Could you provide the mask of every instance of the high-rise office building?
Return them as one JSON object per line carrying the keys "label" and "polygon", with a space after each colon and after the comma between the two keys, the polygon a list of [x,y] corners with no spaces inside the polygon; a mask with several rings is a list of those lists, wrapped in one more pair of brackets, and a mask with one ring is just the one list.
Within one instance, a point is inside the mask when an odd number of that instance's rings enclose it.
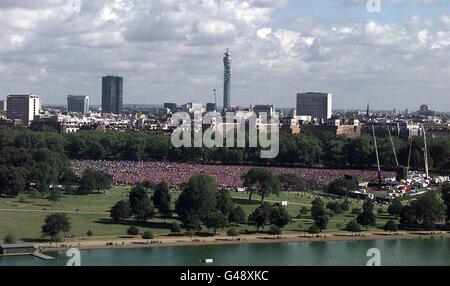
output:
{"label": "high-rise office building", "polygon": [[313,118],[328,119],[332,117],[332,94],[326,93],[318,93],[310,92],[306,93],[297,93],[297,116],[310,116]]}
{"label": "high-rise office building", "polygon": [[7,100],[7,115],[8,119],[15,120],[21,120],[23,126],[29,126],[30,122],[33,121],[35,115],[40,115],[41,103],[39,97],[36,95],[8,95]]}
{"label": "high-rise office building", "polygon": [[71,113],[71,112],[78,113],[86,114],[89,113],[89,98],[88,96],[78,95],[69,95],[67,96],[68,106],[68,112]]}
{"label": "high-rise office building", "polygon": [[122,114],[123,106],[123,78],[118,76],[107,76],[102,78],[102,113]]}
{"label": "high-rise office building", "polygon": [[223,59],[224,65],[224,90],[223,94],[224,98],[224,103],[223,105],[224,111],[230,110],[231,108],[230,100],[231,92],[231,62],[232,64],[231,56],[228,49],[227,50]]}

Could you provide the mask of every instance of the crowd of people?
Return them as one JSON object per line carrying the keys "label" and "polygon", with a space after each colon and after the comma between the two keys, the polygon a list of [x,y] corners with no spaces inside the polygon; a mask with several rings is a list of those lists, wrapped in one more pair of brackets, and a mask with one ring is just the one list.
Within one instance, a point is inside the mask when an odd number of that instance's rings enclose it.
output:
{"label": "crowd of people", "polygon": [[[184,163],[162,162],[126,161],[105,161],[99,160],[93,161],[88,160],[84,161],[72,161],[71,166],[73,170],[77,175],[81,175],[86,169],[91,169],[103,172],[112,176],[115,184],[122,185],[131,185],[148,181],[155,183],[163,181],[174,187],[186,182],[194,175],[200,173],[211,175],[215,177],[218,185],[233,188],[238,188],[242,187],[241,175],[247,172],[252,167],[248,166],[203,165],[199,164]],[[275,175],[290,174],[309,180],[314,180],[320,184],[326,184],[335,178],[347,175],[358,177],[363,181],[369,181],[377,178],[377,172],[370,170],[315,169],[309,168],[294,168],[272,167],[272,170]],[[383,172],[382,177],[389,177],[395,176],[395,174],[388,172]]]}

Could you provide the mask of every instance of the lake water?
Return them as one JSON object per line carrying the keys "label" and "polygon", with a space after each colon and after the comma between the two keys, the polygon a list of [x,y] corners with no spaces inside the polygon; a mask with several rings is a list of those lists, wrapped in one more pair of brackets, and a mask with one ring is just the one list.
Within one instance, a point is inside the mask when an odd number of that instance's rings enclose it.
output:
{"label": "lake water", "polygon": [[[88,266],[188,266],[204,265],[201,261],[207,258],[215,259],[213,265],[222,266],[364,266],[370,258],[366,256],[368,250],[375,247],[381,251],[381,264],[385,266],[450,266],[450,239],[424,239],[422,240],[389,240],[355,241],[300,242],[288,243],[203,246],[190,246],[130,249],[117,249],[85,250],[81,251],[81,265]],[[29,256],[0,258],[0,266],[49,266],[66,265],[69,258],[65,256],[65,252],[57,252],[49,254],[57,259],[50,261],[45,261]]]}

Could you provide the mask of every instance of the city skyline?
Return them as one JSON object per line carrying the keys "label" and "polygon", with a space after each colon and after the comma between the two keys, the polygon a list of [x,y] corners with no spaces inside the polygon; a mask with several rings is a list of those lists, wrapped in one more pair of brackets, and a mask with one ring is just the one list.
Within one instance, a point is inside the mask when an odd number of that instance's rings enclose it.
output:
{"label": "city skyline", "polygon": [[222,99],[223,71],[221,56],[227,47],[234,53],[232,105],[247,106],[251,104],[274,104],[278,107],[295,107],[296,93],[312,91],[333,93],[335,100],[334,109],[363,109],[369,100],[373,109],[416,110],[422,104],[428,104],[431,110],[449,111],[450,69],[441,63],[449,62],[450,36],[450,15],[445,8],[450,5],[444,1],[382,1],[382,13],[368,13],[364,0],[323,1],[319,4],[309,0],[293,1],[229,1],[225,4],[219,1],[208,1],[201,3],[189,1],[184,5],[168,1],[71,1],[82,5],[67,7],[68,0],[56,1],[44,1],[37,6],[27,0],[0,4],[2,42],[0,68],[2,75],[0,82],[1,99],[6,99],[7,94],[30,93],[39,94],[46,105],[64,104],[67,94],[85,94],[91,97],[93,106],[101,103],[101,86],[98,79],[104,74],[121,74],[125,79],[124,104],[160,104],[164,102],[215,102],[211,91],[216,88],[218,100]]}

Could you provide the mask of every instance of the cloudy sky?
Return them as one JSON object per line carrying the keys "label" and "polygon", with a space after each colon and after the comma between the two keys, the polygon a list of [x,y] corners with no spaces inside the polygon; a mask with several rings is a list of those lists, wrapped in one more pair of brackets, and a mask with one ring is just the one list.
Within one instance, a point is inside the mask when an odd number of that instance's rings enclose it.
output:
{"label": "cloudy sky", "polygon": [[233,60],[232,105],[242,105],[272,103],[280,107],[295,107],[295,93],[306,91],[323,91],[335,94],[335,108],[364,108],[369,100],[372,107],[379,109],[417,110],[420,104],[427,102],[432,109],[450,112],[450,0],[381,0],[381,13],[368,13],[365,0],[127,0],[0,0],[0,99],[15,93],[38,93],[46,104],[65,104],[67,94],[88,94],[93,104],[100,103],[101,75],[118,74],[124,76],[124,103],[157,104],[164,102],[213,102],[212,89],[218,89],[218,101],[222,102],[223,52],[229,47]]}

